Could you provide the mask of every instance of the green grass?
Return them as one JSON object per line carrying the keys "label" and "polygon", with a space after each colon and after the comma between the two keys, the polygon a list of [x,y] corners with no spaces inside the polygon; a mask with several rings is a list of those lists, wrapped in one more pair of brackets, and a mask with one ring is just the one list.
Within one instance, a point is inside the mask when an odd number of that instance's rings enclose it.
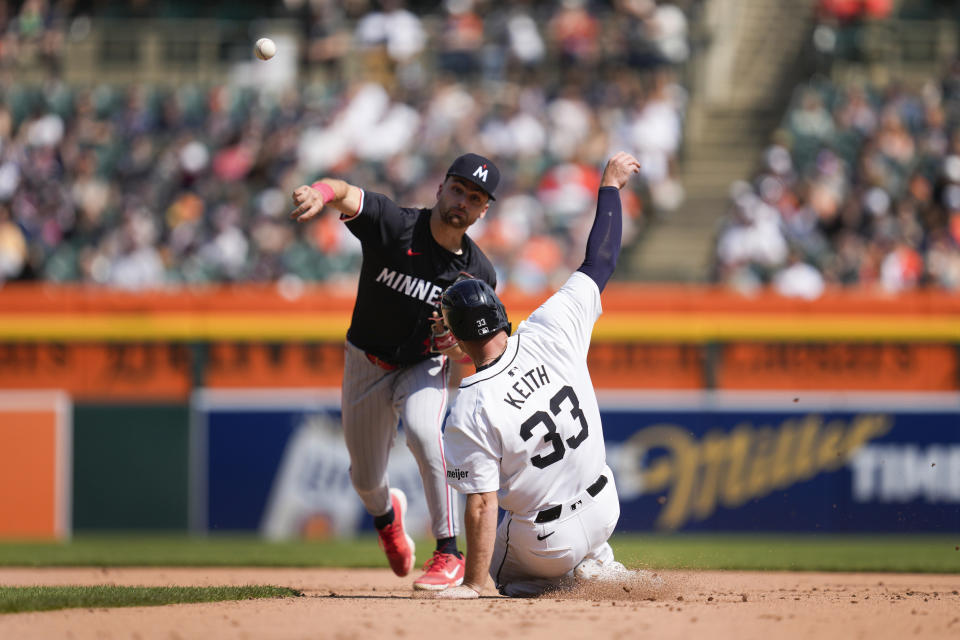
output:
{"label": "green grass", "polygon": [[215,587],[129,587],[104,585],[106,586],[56,586],[0,587],[0,613],[11,613],[33,611],[43,611],[68,608],[84,608],[152,606],[182,603],[210,602],[300,596],[300,592],[284,587],[265,586]]}
{"label": "green grass", "polygon": [[952,536],[936,535],[779,535],[735,535],[679,534],[668,536],[615,535],[611,540],[617,558],[629,566],[644,566],[656,569],[701,569],[813,571],[960,573],[960,533]]}
{"label": "green grass", "polygon": [[[251,536],[228,536],[190,537],[182,535],[159,535],[155,536],[111,534],[104,535],[77,536],[68,543],[34,542],[0,543],[0,566],[85,566],[108,567],[140,566],[225,566],[288,567],[372,567],[387,566],[385,558],[374,537],[317,542],[304,541],[270,542]],[[422,551],[418,558],[426,559]]]}
{"label": "green grass", "polygon": [[[866,571],[960,573],[960,535],[951,535],[731,535],[697,534],[651,535],[616,534],[611,540],[616,556],[628,566],[644,566],[649,568],[771,570]],[[0,566],[250,566],[275,567],[387,567],[386,561],[373,536],[333,541],[266,542],[255,537],[221,536],[204,537],[123,535],[82,535],[67,543],[19,542],[0,543]],[[425,561],[433,547],[432,541],[421,540],[417,542],[419,564]]]}

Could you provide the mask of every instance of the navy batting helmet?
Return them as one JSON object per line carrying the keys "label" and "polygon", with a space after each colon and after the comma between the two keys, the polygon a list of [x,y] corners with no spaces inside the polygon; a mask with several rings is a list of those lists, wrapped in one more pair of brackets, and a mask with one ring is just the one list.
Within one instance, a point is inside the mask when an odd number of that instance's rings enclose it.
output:
{"label": "navy batting helmet", "polygon": [[455,337],[461,340],[475,340],[491,336],[501,329],[506,329],[508,336],[511,332],[511,327],[504,307],[492,288],[484,281],[473,278],[466,278],[454,283],[441,296],[441,305],[445,321]]}

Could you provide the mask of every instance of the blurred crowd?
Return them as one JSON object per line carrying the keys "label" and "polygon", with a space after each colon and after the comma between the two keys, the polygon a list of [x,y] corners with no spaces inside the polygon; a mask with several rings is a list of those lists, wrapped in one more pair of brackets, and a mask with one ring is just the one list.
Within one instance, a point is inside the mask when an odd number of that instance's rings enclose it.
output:
{"label": "blurred crowd", "polygon": [[70,0],[56,0],[52,3],[45,0],[25,0],[21,3],[4,0],[0,2],[0,70],[8,70],[26,63],[39,63],[53,73],[57,73],[63,55],[66,38],[72,16],[74,3]]}
{"label": "blurred crowd", "polygon": [[[676,168],[686,100],[679,73],[689,54],[688,16],[698,2],[644,0],[515,2],[504,8],[479,0],[449,0],[427,12],[409,10],[400,2],[286,0],[282,9],[305,25],[301,65],[311,80],[282,91],[232,86],[70,87],[52,75],[39,87],[5,81],[0,88],[0,281],[17,279],[96,283],[134,289],[181,283],[239,281],[352,281],[359,267],[359,247],[332,211],[301,227],[288,221],[293,188],[328,174],[390,196],[404,206],[432,206],[446,166],[458,154],[472,150],[492,157],[504,175],[497,200],[471,233],[495,263],[502,283],[534,291],[556,283],[580,263],[604,161],[615,150],[632,151],[642,162],[645,176],[624,194],[627,244],[651,212],[675,208],[683,199]],[[68,3],[27,0],[16,15],[0,20],[7,42],[23,47],[31,20],[56,32],[73,26],[59,19]]]}
{"label": "blurred crowd", "polygon": [[923,287],[960,290],[960,61],[941,78],[910,87],[894,82],[881,87],[862,82],[836,84],[820,77],[799,88],[772,145],[764,152],[762,166],[752,180],[731,186],[732,212],[717,239],[716,279],[747,291],[769,282],[784,295],[814,298],[829,286],[860,286],[894,292]]}

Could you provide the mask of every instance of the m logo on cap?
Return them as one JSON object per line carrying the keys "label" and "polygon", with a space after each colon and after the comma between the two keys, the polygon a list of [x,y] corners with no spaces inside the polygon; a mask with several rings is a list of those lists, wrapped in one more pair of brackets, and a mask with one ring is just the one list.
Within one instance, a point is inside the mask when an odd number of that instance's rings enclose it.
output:
{"label": "m logo on cap", "polygon": [[455,176],[461,178],[478,186],[489,196],[490,200],[495,200],[494,194],[500,182],[500,172],[496,165],[491,161],[483,156],[472,153],[467,153],[456,158],[447,171],[446,176]]}

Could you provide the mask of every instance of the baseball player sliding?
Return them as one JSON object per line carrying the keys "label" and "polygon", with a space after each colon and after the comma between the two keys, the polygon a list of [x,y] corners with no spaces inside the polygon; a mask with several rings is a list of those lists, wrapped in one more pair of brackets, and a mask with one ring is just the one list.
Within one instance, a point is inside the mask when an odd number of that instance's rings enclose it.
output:
{"label": "baseball player sliding", "polygon": [[458,532],[452,491],[447,485],[441,430],[447,404],[448,358],[465,359],[452,336],[436,323],[441,293],[465,271],[492,287],[497,283],[494,268],[466,232],[467,228],[486,214],[501,174],[490,160],[472,153],[455,159],[437,190],[437,203],[430,209],[402,208],[384,196],[330,177],[296,189],[292,197],[297,207],[290,216],[301,223],[318,215],[326,204],[336,208],[350,231],[361,241],[363,257],[356,300],[346,342],[342,397],[342,418],[345,440],[351,460],[351,481],[378,529],[379,541],[395,574],[406,577],[415,563],[414,543],[405,531],[404,518],[407,502],[403,492],[389,487],[387,472],[388,455],[397,432],[398,418],[403,421],[407,443],[419,466],[437,547],[413,585],[416,590],[440,590],[462,583],[465,562],[455,543]]}
{"label": "baseball player sliding", "polygon": [[[534,596],[582,578],[612,577],[631,573],[615,560],[608,541],[621,514],[613,475],[606,464],[604,440],[597,401],[586,363],[593,325],[601,313],[600,294],[614,270],[621,243],[622,218],[619,190],[640,167],[638,161],[624,152],[610,158],[603,172],[594,223],[588,238],[585,261],[566,283],[511,334],[505,309],[491,287],[479,280],[460,280],[443,293],[441,305],[444,318],[462,348],[475,363],[477,372],[462,381],[444,431],[448,483],[467,496],[465,521],[467,545],[466,573],[463,585],[442,592],[438,597],[457,599],[477,598],[488,571],[500,593],[515,597]],[[497,527],[498,502],[506,513]]]}

